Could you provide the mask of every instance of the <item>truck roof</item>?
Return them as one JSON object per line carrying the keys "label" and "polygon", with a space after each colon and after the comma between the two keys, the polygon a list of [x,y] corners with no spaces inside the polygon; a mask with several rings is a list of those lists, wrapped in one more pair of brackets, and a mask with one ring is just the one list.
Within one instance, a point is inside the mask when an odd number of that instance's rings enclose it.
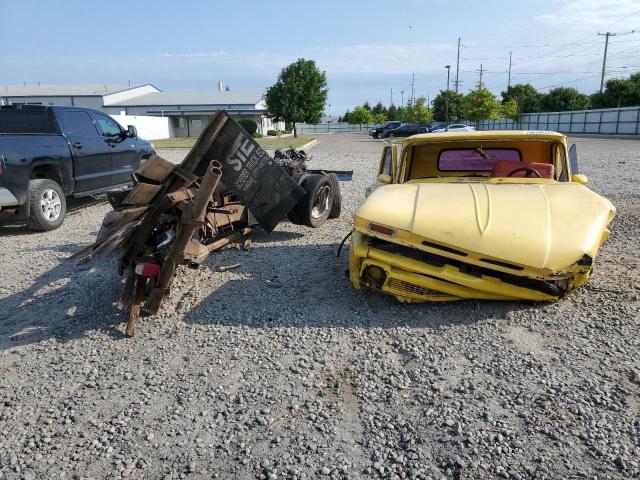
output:
{"label": "truck roof", "polygon": [[39,111],[60,109],[60,108],[77,110],[88,111],[98,111],[100,110],[90,108],[73,106],[61,105],[48,105],[26,104],[12,104],[0,106],[0,109],[13,109],[17,110],[19,109],[33,111]]}
{"label": "truck roof", "polygon": [[476,140],[510,140],[529,139],[565,141],[566,135],[558,132],[537,130],[507,130],[493,131],[489,131],[452,131],[437,133],[428,133],[415,135],[408,138],[403,142],[403,148],[417,144],[430,142]]}

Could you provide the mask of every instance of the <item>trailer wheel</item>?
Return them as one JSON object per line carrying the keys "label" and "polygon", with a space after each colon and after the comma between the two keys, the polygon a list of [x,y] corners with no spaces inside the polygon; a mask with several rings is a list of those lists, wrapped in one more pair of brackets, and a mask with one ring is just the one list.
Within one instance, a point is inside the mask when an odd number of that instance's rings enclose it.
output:
{"label": "trailer wheel", "polygon": [[[288,218],[292,224],[301,225],[305,224],[299,215],[298,206],[302,200],[299,201],[297,205],[293,207],[293,208],[288,214]],[[295,183],[302,187],[305,180],[305,176],[311,176],[305,172],[299,172],[294,174],[290,177],[295,181]]]}
{"label": "trailer wheel", "polygon": [[29,196],[30,208],[29,217],[26,222],[29,229],[40,231],[49,231],[58,228],[63,222],[66,215],[66,201],[64,192],[58,183],[49,179],[35,179],[29,181]]}
{"label": "trailer wheel", "polygon": [[331,185],[332,202],[329,217],[330,219],[340,218],[342,201],[340,187],[338,178],[335,173],[331,173],[327,176]]}
{"label": "trailer wheel", "polygon": [[306,177],[302,186],[305,190],[306,194],[292,210],[289,214],[289,218],[293,223],[303,225],[314,228],[317,228],[324,224],[329,217],[331,209],[331,185],[327,175],[311,174]]}

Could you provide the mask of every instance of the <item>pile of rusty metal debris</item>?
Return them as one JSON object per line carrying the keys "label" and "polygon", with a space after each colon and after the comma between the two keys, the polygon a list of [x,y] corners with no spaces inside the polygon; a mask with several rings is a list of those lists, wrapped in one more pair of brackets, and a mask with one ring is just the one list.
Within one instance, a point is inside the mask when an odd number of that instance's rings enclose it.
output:
{"label": "pile of rusty metal debris", "polygon": [[121,310],[129,305],[129,318],[126,330],[127,336],[133,336],[136,323],[141,314],[156,314],[169,291],[178,265],[184,264],[197,266],[212,252],[244,239],[258,225],[269,233],[287,215],[295,223],[318,227],[327,219],[339,215],[340,197],[337,174],[348,176],[351,172],[308,171],[303,160],[298,172],[289,175],[287,168],[273,159],[225,111],[219,111],[204,130],[191,150],[180,165],[175,165],[155,154],[134,173],[134,187],[129,191],[110,194],[109,199],[114,209],[106,214],[95,243],[70,257],[82,263],[120,247],[122,251],[118,263],[118,271],[124,278],[123,290],[117,306]]}

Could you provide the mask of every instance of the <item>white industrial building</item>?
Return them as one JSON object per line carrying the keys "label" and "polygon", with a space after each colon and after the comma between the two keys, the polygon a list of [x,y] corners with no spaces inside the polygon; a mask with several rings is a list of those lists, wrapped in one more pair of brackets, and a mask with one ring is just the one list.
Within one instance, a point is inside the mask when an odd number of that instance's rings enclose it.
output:
{"label": "white industrial building", "polygon": [[151,84],[55,85],[24,85],[0,86],[0,103],[4,105],[18,104],[68,105],[99,109],[113,116],[121,125],[133,124],[138,129],[140,136],[151,139],[160,138],[198,136],[215,112],[220,109],[224,109],[236,119],[251,119],[257,122],[259,133],[266,134],[267,130],[277,128],[283,129],[283,125],[276,125],[266,115],[266,107],[263,91],[232,91],[224,88],[222,82],[218,82],[217,90],[198,92],[164,92]]}

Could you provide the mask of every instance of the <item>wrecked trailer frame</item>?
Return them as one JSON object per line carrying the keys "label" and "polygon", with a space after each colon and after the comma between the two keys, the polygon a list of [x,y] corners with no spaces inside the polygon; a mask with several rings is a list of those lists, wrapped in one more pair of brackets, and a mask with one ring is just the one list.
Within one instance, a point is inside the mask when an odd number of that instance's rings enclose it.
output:
{"label": "wrecked trailer frame", "polygon": [[[134,173],[134,189],[109,199],[115,209],[106,214],[95,243],[70,257],[80,263],[120,247],[122,251],[118,261],[118,271],[124,278],[122,292],[116,306],[121,310],[130,307],[126,335],[133,336],[140,315],[157,313],[170,290],[178,265],[198,266],[212,252],[244,238],[258,225],[269,234],[282,219],[303,204],[312,204],[305,182],[290,176],[255,141],[251,136],[224,111],[220,110],[215,115],[182,162],[177,166],[155,154]],[[329,181],[330,176],[305,173],[315,184]],[[339,197],[339,190],[332,190],[331,208]]]}

